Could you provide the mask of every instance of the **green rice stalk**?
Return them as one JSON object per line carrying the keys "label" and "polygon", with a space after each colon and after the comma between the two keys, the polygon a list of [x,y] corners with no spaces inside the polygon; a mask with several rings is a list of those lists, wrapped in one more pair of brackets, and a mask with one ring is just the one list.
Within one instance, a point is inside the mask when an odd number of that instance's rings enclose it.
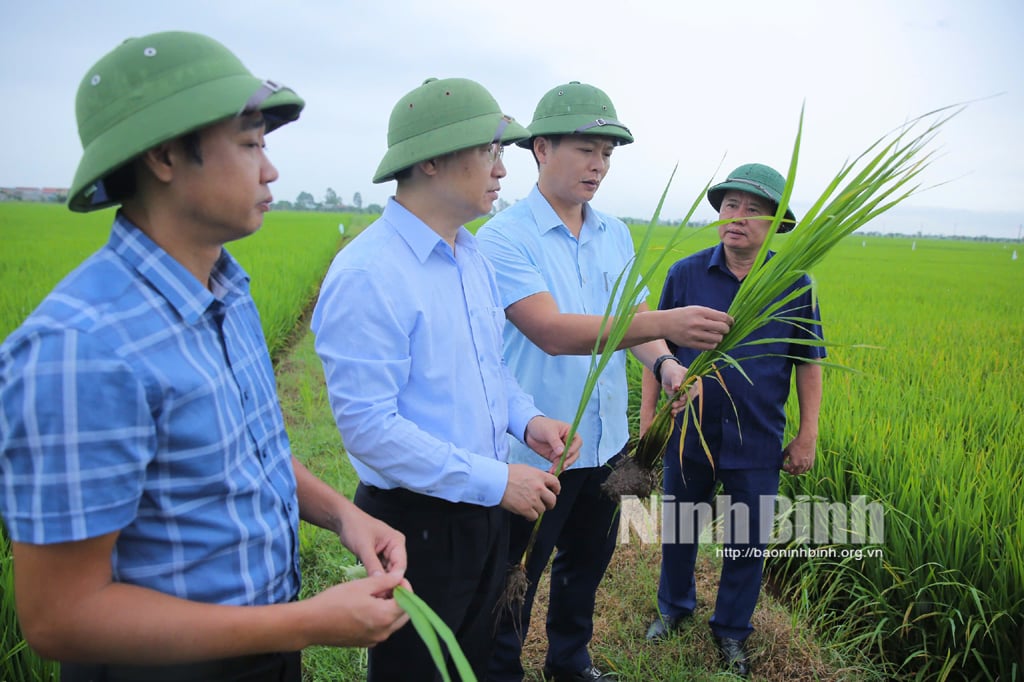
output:
{"label": "green rice stalk", "polygon": [[[410,617],[410,621],[429,652],[444,682],[451,682],[443,649],[441,645],[445,645],[462,682],[476,682],[477,679],[455,636],[449,627],[423,599],[408,589],[398,586],[392,591],[396,602]],[[353,565],[341,567],[343,580],[348,581],[365,578],[367,574],[364,565],[358,563]]]}
{"label": "green rice stalk", "polygon": [[430,652],[433,660],[444,681],[451,682],[446,662],[441,647],[441,641],[445,644],[462,682],[476,682],[477,679],[456,638],[446,623],[420,598],[410,590],[399,586],[394,589],[393,594],[398,605],[409,614],[411,622]]}
{"label": "green rice stalk", "polygon": [[[683,396],[700,378],[715,375],[721,384],[720,368],[731,366],[749,381],[738,362],[728,353],[740,347],[779,341],[809,345],[833,345],[821,339],[776,339],[744,341],[749,335],[769,322],[780,320],[806,327],[814,321],[790,315],[786,305],[812,288],[814,283],[785,292],[811,270],[842,239],[916,192],[919,185],[910,185],[927,166],[933,152],[923,151],[943,124],[963,110],[961,106],[951,112],[946,107],[913,120],[875,142],[852,162],[844,165],[771,258],[767,257],[784,217],[794,185],[802,135],[803,114],[802,110],[784,190],[767,235],[750,272],[743,280],[728,311],[735,323],[717,347],[700,353],[690,365],[680,391],[662,406],[647,434],[639,441],[634,452],[640,465],[657,468],[675,424],[670,404]],[[693,402],[687,402],[683,428],[692,422],[698,430],[705,455],[712,462],[712,455],[700,431],[700,419]],[[915,130],[923,122],[924,130],[915,134]],[[678,456],[682,459],[682,441],[681,437]]]}
{"label": "green rice stalk", "polygon": [[[636,313],[636,301],[648,285],[661,261],[683,237],[682,230],[677,230],[668,241],[658,257],[645,269],[643,256],[650,250],[662,208],[676,171],[677,166],[672,172],[634,257],[627,268],[616,277],[591,356],[590,364],[576,413],[566,438],[566,444],[572,443],[600,375],[622,343]],[[501,609],[517,614],[524,601],[527,586],[526,569],[544,515],[542,511],[534,523],[529,540],[517,566],[510,571],[504,594],[499,603]],[[561,474],[568,452],[567,448],[561,456],[555,469],[555,475]],[[683,222],[688,223],[699,203],[699,198],[693,202]]]}

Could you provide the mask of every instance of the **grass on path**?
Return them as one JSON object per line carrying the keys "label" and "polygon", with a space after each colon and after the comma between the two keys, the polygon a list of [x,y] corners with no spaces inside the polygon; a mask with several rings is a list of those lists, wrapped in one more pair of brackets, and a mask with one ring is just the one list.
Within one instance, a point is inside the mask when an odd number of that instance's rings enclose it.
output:
{"label": "grass on path", "polygon": [[[735,679],[719,669],[717,655],[706,623],[713,609],[719,566],[712,549],[702,555],[697,567],[699,602],[696,618],[670,640],[657,644],[645,642],[645,630],[655,616],[660,545],[640,545],[634,537],[631,543],[619,546],[599,591],[591,653],[596,665],[606,671],[615,671],[623,682],[636,682]],[[313,334],[307,331],[280,360],[277,367],[279,393],[294,451],[310,470],[351,498],[358,480],[346,456],[329,407],[321,366],[313,346]],[[763,593],[754,617],[755,633],[750,640],[754,680],[789,682],[807,680],[837,681],[881,679],[856,652],[818,643],[815,631],[768,593]],[[352,557],[330,533],[303,523],[300,533],[304,597],[342,580],[341,568],[354,562]],[[304,654],[304,681],[365,680],[365,651],[313,647]],[[546,612],[548,581],[546,572],[538,588],[533,621],[523,654],[527,682],[540,682],[545,650],[543,616]]]}

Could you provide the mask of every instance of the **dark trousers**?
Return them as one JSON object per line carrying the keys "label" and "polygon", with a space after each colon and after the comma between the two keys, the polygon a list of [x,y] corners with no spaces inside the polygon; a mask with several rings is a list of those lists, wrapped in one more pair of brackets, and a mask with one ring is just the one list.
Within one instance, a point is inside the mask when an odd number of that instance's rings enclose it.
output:
{"label": "dark trousers", "polygon": [[726,530],[722,568],[715,610],[710,622],[712,632],[718,636],[744,640],[753,630],[750,620],[760,593],[767,534],[761,531],[762,496],[775,497],[778,491],[779,469],[714,470],[705,462],[684,460],[681,475],[679,457],[666,456],[665,461],[664,490],[666,497],[662,524],[664,528],[668,514],[672,514],[677,538],[664,538],[658,597],[659,610],[664,616],[676,618],[692,614],[697,602],[694,573],[700,529],[700,515],[687,507],[704,502],[714,511],[714,496],[718,482],[731,498],[731,505],[750,513],[744,520],[739,513],[732,513],[733,520],[750,522],[731,524]]}
{"label": "dark trousers", "polygon": [[[592,665],[587,648],[593,633],[593,616],[596,593],[615,548],[619,520],[616,503],[599,489],[609,474],[614,458],[607,466],[566,471],[560,476],[561,490],[555,507],[545,513],[527,567],[529,587],[523,606],[517,614],[504,611],[501,615],[488,678],[492,682],[520,681],[524,674],[521,662],[522,645],[526,636],[537,585],[553,551],[557,547],[551,570],[549,603],[546,622],[548,645],[546,664],[553,672],[574,672]],[[511,516],[509,561],[511,566],[517,565],[528,543],[534,524],[519,516]]]}
{"label": "dark trousers", "polygon": [[195,682],[199,681],[208,682],[301,682],[301,652],[290,652],[246,656],[193,663],[156,666],[141,666],[61,663],[61,682]]}
{"label": "dark trousers", "polygon": [[[504,588],[508,545],[508,512],[500,508],[450,502],[400,489],[383,490],[359,484],[354,500],[357,506],[405,534],[408,559],[407,577],[415,593],[427,603],[452,630],[478,678],[484,680],[493,642],[496,604]],[[410,622],[369,651],[368,682],[431,681],[441,679],[427,649]],[[457,679],[454,668],[449,666],[453,679]]]}

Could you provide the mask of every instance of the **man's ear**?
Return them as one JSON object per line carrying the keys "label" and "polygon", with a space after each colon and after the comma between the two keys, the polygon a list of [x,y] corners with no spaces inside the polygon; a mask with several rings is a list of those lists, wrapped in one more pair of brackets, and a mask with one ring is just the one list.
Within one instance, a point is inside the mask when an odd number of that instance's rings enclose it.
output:
{"label": "man's ear", "polygon": [[163,182],[169,182],[173,176],[175,165],[175,161],[180,158],[172,147],[172,142],[168,141],[154,147],[143,153],[141,160],[147,169],[159,180]]}
{"label": "man's ear", "polygon": [[437,157],[416,163],[416,166],[422,173],[428,176],[432,176],[436,175],[439,169],[439,165]]}
{"label": "man's ear", "polygon": [[533,138],[532,142],[533,148],[533,152],[538,164],[546,163],[548,155],[549,155],[552,149],[551,139],[543,136],[538,136]]}

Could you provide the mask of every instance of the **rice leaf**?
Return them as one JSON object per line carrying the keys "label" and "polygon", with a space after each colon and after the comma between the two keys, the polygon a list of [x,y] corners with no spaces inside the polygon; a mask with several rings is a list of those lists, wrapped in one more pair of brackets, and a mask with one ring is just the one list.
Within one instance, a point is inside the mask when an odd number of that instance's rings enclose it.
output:
{"label": "rice leaf", "polygon": [[409,614],[411,622],[430,652],[432,659],[445,682],[450,682],[447,664],[439,642],[443,641],[460,677],[463,682],[476,682],[476,677],[455,636],[445,622],[417,595],[404,587],[396,587],[393,592],[395,599],[399,606]]}
{"label": "rice leaf", "polygon": [[[795,286],[838,242],[871,220],[915,193],[919,186],[911,184],[927,166],[933,153],[922,151],[933,140],[941,126],[962,110],[963,106],[943,108],[912,120],[874,142],[851,163],[845,163],[784,242],[776,246],[775,241],[793,191],[801,144],[804,113],[802,106],[785,186],[774,216],[763,216],[772,222],[750,272],[744,278],[728,311],[735,323],[715,349],[701,352],[688,367],[685,381],[677,393],[669,398],[655,416],[654,422],[632,450],[644,466],[656,466],[675,425],[669,406],[683,395],[696,380],[713,374],[728,393],[720,373],[722,368],[731,367],[749,382],[741,363],[766,354],[735,358],[729,354],[738,348],[782,341],[797,345],[834,346],[839,345],[819,338],[799,339],[747,339],[751,334],[770,322],[781,321],[806,330],[817,321],[795,315],[786,306],[809,290],[816,305],[813,285]],[[692,426],[709,461],[713,459],[701,429],[702,417],[689,402],[681,426],[683,430]],[[693,208],[706,194],[709,184],[694,201]],[[813,361],[821,366],[840,367],[836,363]],[[635,258],[642,260],[647,253],[640,247]],[[683,441],[681,436],[678,454],[681,460]],[[711,224],[717,226],[730,222],[721,220]],[[664,253],[655,261],[659,265]]]}

